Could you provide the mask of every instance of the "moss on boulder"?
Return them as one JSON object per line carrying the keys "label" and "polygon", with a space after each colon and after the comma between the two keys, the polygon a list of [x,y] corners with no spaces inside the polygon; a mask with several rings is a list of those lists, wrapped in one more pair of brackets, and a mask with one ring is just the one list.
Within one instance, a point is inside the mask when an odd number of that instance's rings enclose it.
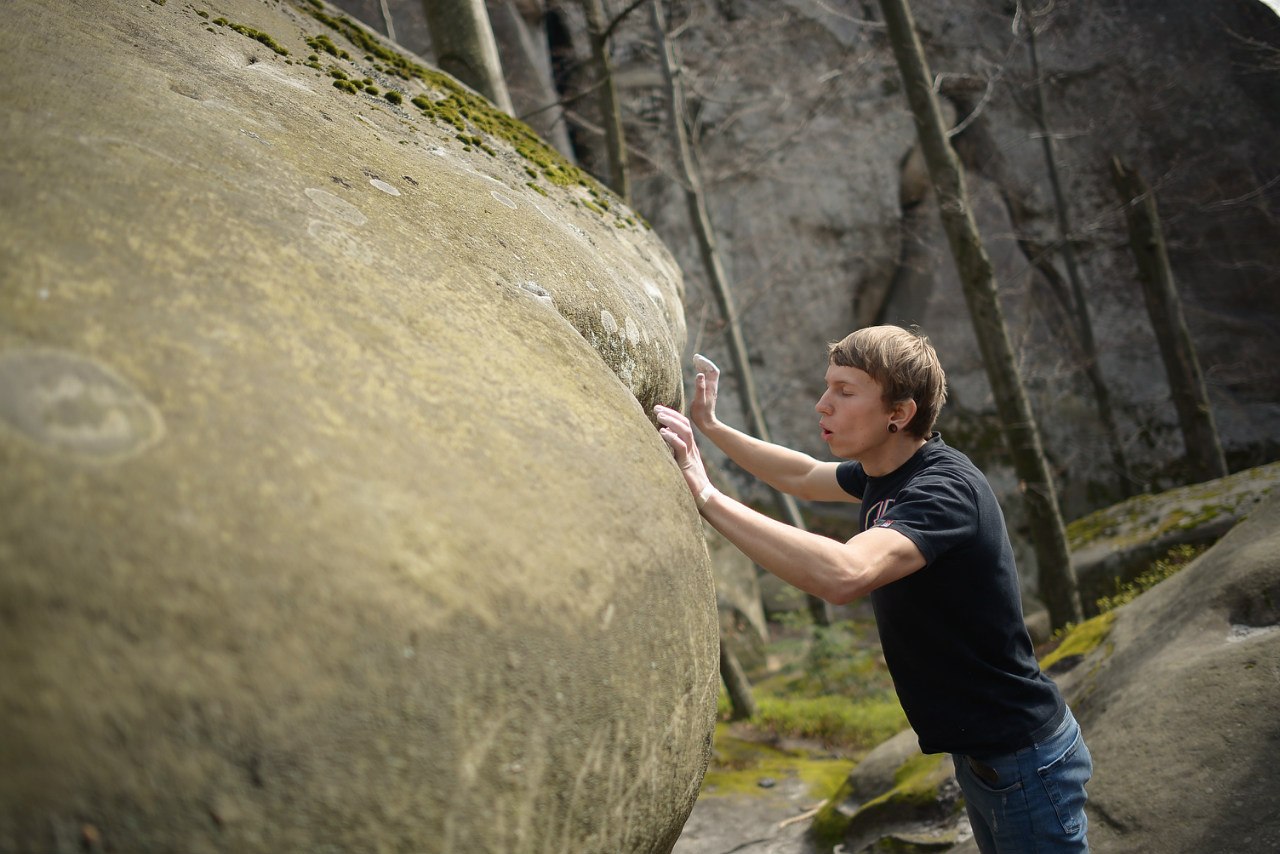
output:
{"label": "moss on boulder", "polygon": [[1177,545],[1212,543],[1232,528],[1280,484],[1280,463],[1271,463],[1207,482],[1193,484],[1159,493],[1138,496],[1072,521],[1066,529],[1085,614],[1097,614],[1097,599],[1113,593],[1117,585],[1132,581],[1155,560]]}
{"label": "moss on boulder", "polygon": [[962,806],[950,756],[942,754],[923,755],[918,749],[914,732],[905,730],[872,751],[852,771],[837,793],[821,809],[814,820],[812,830],[815,840],[827,850],[842,843],[848,851],[867,851],[869,846],[878,846],[873,850],[920,851],[944,848],[957,841]]}

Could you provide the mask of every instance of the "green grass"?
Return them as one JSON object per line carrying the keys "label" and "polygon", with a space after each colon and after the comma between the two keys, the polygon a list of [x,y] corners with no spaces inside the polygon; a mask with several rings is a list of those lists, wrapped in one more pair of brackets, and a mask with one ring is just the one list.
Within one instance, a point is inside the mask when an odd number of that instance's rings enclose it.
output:
{"label": "green grass", "polygon": [[854,765],[854,761],[797,749],[785,749],[771,744],[733,735],[726,723],[717,725],[713,760],[703,781],[703,794],[712,796],[761,794],[767,790],[759,784],[767,778],[777,782],[790,778],[798,778],[805,782],[810,796],[816,799],[825,799],[838,789]]}
{"label": "green grass", "polygon": [[[843,622],[829,627],[815,627],[803,618],[788,618],[769,647],[772,659],[783,663],[775,672],[752,679],[752,689],[759,713],[745,724],[770,739],[796,738],[814,740],[835,749],[864,750],[899,732],[908,725],[879,652],[873,623],[869,620]],[[722,691],[718,708],[721,720],[727,720],[731,711],[727,695]]]}
{"label": "green grass", "polygon": [[1104,614],[1132,601],[1140,595],[1178,572],[1206,550],[1207,546],[1180,545],[1173,548],[1163,557],[1154,561],[1148,569],[1134,580],[1123,584],[1116,580],[1116,593],[1097,599],[1098,611]]}

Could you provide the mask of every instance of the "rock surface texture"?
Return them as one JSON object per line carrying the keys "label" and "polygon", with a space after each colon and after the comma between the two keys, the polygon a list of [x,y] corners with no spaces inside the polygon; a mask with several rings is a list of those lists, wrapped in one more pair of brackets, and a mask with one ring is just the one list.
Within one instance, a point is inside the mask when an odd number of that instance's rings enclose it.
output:
{"label": "rock surface texture", "polygon": [[1086,617],[1096,613],[1098,598],[1115,594],[1118,584],[1129,583],[1176,545],[1211,545],[1255,509],[1280,483],[1280,463],[1273,463],[1205,482],[1188,485],[1153,495],[1141,495],[1077,520],[1067,530]]}
{"label": "rock surface texture", "polygon": [[668,852],[693,803],[706,764],[717,688],[715,602],[701,524],[668,452],[645,416],[654,402],[681,405],[678,357],[684,339],[679,272],[663,246],[632,214],[461,89],[317,2],[13,1],[4,6],[0,138],[0,832],[1,851],[179,851]]}

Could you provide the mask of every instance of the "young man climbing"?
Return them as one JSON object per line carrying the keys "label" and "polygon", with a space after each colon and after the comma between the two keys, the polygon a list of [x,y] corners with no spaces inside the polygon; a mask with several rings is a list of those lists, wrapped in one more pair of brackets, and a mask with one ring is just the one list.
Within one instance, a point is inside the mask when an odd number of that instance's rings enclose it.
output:
{"label": "young man climbing", "polygon": [[[662,437],[671,447],[702,516],[757,564],[798,588],[838,605],[870,595],[885,657],[900,701],[925,753],[951,753],[976,839],[982,852],[1086,852],[1085,786],[1093,764],[1076,722],[1053,682],[1040,671],[1023,618],[1016,567],[1002,512],[986,478],[965,455],[947,446],[932,428],[945,399],[945,375],[928,339],[902,328],[883,326],[861,329],[830,347],[825,390],[816,405],[822,437],[841,462],[823,462],[803,453],[756,439],[718,421],[715,409],[720,371],[700,355],[690,418],[661,405],[655,409]],[[803,531],[758,513],[717,491],[709,480],[693,435],[693,425],[742,468],[779,490],[807,500],[861,502],[861,532],[845,543]]]}

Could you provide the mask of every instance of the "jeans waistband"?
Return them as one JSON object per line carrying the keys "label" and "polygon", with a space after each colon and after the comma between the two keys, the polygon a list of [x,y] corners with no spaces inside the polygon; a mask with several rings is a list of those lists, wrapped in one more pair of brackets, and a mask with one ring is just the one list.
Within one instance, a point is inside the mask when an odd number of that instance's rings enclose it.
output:
{"label": "jeans waistband", "polygon": [[1016,752],[1021,752],[1035,747],[1040,744],[1050,740],[1064,728],[1071,717],[1068,705],[1064,701],[1059,709],[1051,719],[1031,733],[1027,742]]}
{"label": "jeans waistband", "polygon": [[1070,712],[1067,704],[1063,702],[1049,720],[1023,738],[1017,745],[1006,752],[996,753],[966,754],[977,760],[989,760],[1001,757],[1012,757],[1027,750],[1033,749],[1057,736],[1071,718]]}

